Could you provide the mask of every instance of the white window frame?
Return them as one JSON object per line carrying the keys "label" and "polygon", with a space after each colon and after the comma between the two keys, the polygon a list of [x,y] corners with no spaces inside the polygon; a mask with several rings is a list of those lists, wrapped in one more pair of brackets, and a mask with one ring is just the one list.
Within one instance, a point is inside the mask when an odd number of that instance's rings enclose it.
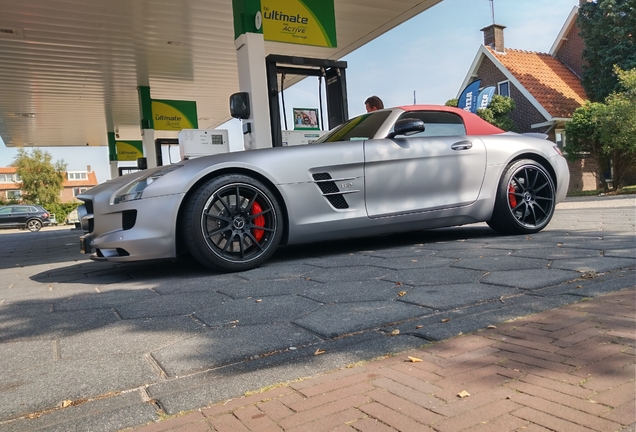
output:
{"label": "white window frame", "polygon": [[76,180],[87,180],[88,178],[88,173],[84,171],[76,171],[74,172],[67,172],[67,179],[71,181]]}
{"label": "white window frame", "polygon": [[[508,80],[504,81],[498,82],[497,87],[497,93],[502,96],[510,97],[510,86],[511,88],[510,82],[511,81]],[[501,90],[501,86],[504,84],[508,85],[507,86],[507,93],[509,94],[502,94]]]}
{"label": "white window frame", "polygon": [[[22,198],[22,194],[21,190],[7,190],[5,193],[6,199],[9,200],[14,200],[18,201]],[[12,197],[10,197],[10,192],[12,196],[13,194],[14,196]],[[15,195],[17,194],[17,198]]]}
{"label": "white window frame", "polygon": [[74,187],[73,190],[73,196],[75,197],[80,194],[88,190],[90,188],[86,187]]}

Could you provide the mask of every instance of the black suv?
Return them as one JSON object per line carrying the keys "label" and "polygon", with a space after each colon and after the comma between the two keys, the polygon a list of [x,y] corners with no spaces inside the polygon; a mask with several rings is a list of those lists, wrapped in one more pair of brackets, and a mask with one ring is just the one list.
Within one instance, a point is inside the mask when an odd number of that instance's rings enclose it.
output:
{"label": "black suv", "polygon": [[0,228],[14,228],[27,229],[32,232],[35,232],[40,230],[42,226],[48,226],[52,223],[49,218],[49,212],[40,206],[28,204],[22,205],[9,205],[0,207]]}

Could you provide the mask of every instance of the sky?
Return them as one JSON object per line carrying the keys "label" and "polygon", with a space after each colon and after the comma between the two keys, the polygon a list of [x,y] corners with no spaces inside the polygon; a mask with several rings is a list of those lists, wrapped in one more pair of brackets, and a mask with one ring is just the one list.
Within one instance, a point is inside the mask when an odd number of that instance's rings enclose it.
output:
{"label": "sky", "polygon": [[[347,63],[347,92],[350,117],[365,113],[364,100],[371,95],[378,95],[387,107],[413,103],[415,93],[417,103],[443,104],[449,99],[455,98],[484,37],[480,29],[492,23],[490,0],[443,0],[442,2],[395,28],[343,58]],[[573,7],[578,5],[578,0],[494,0],[495,23],[505,26],[504,35],[506,47],[531,51],[548,52]],[[83,147],[81,159],[77,155],[77,149],[45,147],[55,160],[64,160],[69,171],[84,170],[89,164],[96,173],[99,182],[106,181],[110,176],[107,147]],[[310,77],[284,91],[289,129],[292,128],[292,107],[310,108],[319,106],[318,79]],[[218,128],[228,129],[231,150],[243,149],[240,120],[232,120]],[[6,147],[0,138],[0,166],[9,166],[15,157],[16,149]],[[178,148],[175,155],[171,159],[178,159]]]}

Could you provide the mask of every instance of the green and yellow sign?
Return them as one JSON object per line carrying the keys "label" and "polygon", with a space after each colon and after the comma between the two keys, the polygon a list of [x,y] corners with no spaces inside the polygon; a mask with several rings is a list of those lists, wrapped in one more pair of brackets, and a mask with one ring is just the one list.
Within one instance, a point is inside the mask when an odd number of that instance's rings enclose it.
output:
{"label": "green and yellow sign", "polygon": [[117,161],[135,161],[139,158],[143,157],[143,145],[142,141],[116,141],[115,144]]}
{"label": "green and yellow sign", "polygon": [[196,105],[195,101],[158,100],[157,100],[153,99],[151,103],[152,115],[154,126],[154,130],[164,130],[179,131],[183,129],[198,129],[198,122]]}
{"label": "green and yellow sign", "polygon": [[337,47],[334,0],[261,0],[261,10],[264,40],[327,47]]}

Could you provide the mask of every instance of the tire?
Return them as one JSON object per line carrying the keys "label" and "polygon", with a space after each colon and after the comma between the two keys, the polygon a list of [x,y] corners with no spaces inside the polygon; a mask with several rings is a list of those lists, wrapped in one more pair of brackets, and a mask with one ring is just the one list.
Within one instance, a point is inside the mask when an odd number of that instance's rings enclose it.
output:
{"label": "tire", "polygon": [[539,232],[550,222],[555,210],[555,187],[552,177],[542,165],[533,160],[523,159],[509,164],[506,168],[499,183],[492,218],[487,222],[490,227],[501,234],[529,234]]}
{"label": "tire", "polygon": [[210,268],[226,272],[245,271],[259,266],[272,256],[280,242],[283,231],[283,221],[281,209],[276,199],[269,189],[260,182],[248,176],[230,173],[211,180],[201,186],[188,200],[182,226],[183,234],[188,251],[200,263]]}
{"label": "tire", "polygon": [[36,232],[40,230],[42,227],[42,223],[40,220],[36,219],[32,219],[28,221],[27,220],[26,227],[27,229],[32,232]]}

